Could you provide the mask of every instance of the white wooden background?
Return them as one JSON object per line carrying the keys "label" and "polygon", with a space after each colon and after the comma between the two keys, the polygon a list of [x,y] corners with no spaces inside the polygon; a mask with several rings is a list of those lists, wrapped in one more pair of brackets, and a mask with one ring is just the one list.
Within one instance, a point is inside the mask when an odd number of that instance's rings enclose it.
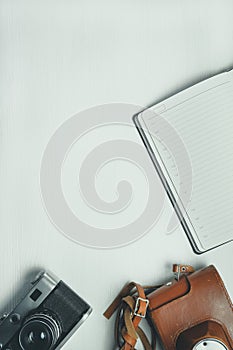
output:
{"label": "white wooden background", "polygon": [[214,263],[219,269],[232,297],[233,293],[232,243],[199,257],[193,253],[180,227],[171,235],[165,235],[166,217],[160,220],[150,232],[140,240],[123,248],[108,250],[98,250],[83,247],[65,238],[51,223],[42,205],[39,183],[40,164],[43,151],[49,139],[61,123],[77,112],[95,105],[113,102],[124,102],[139,105],[148,105],[199,80],[233,66],[233,0],[122,0],[118,1],[106,0],[39,0],[0,0],[0,195],[1,242],[0,246],[1,266],[0,310],[10,309],[19,298],[18,288],[26,289],[33,272],[42,269],[50,269],[78,291],[94,308],[93,314],[67,344],[64,348],[88,350],[93,348],[104,350],[112,349],[113,323],[105,320],[101,314],[123,284],[131,279],[147,283],[158,282],[170,275],[170,264],[181,260],[199,266]]}

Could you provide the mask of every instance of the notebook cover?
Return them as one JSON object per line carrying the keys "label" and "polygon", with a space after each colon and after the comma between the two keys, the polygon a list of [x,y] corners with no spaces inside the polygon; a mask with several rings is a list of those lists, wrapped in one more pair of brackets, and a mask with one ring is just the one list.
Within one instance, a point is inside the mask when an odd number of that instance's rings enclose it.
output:
{"label": "notebook cover", "polygon": [[196,252],[200,253],[216,247],[232,240],[233,236],[233,111],[233,71],[222,73],[195,85],[171,97],[166,100],[143,111],[133,118],[136,125],[158,172],[182,225]]}

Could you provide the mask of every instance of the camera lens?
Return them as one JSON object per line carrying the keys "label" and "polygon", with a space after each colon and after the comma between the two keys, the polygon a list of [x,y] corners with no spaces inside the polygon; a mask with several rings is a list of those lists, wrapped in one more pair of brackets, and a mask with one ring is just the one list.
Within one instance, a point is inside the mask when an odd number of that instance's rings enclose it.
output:
{"label": "camera lens", "polygon": [[52,348],[52,347],[57,341],[60,335],[60,330],[59,326],[55,320],[51,316],[42,314],[37,314],[39,315],[34,315],[27,320],[23,326],[19,334],[19,341],[20,345],[23,350],[48,350]]}

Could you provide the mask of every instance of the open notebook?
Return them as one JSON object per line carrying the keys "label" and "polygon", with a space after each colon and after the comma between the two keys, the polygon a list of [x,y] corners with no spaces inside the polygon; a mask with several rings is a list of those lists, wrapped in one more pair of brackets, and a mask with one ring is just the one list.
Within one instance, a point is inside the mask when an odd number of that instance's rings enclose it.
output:
{"label": "open notebook", "polygon": [[134,117],[134,121],[172,203],[184,229],[195,251],[201,253],[233,240],[233,235],[233,70],[215,76],[191,87],[173,96],[158,104],[146,109]]}

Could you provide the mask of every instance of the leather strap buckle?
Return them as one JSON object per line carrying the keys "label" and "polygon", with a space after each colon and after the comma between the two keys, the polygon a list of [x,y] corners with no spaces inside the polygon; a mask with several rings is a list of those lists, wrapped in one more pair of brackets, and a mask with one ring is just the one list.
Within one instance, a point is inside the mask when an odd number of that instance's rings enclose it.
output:
{"label": "leather strap buckle", "polygon": [[189,274],[194,272],[194,268],[190,265],[176,264],[174,264],[173,267],[173,272],[176,277],[177,281],[179,281],[181,275],[184,274]]}
{"label": "leather strap buckle", "polygon": [[138,317],[144,318],[146,317],[147,309],[149,305],[149,300],[147,299],[143,299],[145,298],[138,297],[136,300],[135,308],[134,311],[134,315]]}

